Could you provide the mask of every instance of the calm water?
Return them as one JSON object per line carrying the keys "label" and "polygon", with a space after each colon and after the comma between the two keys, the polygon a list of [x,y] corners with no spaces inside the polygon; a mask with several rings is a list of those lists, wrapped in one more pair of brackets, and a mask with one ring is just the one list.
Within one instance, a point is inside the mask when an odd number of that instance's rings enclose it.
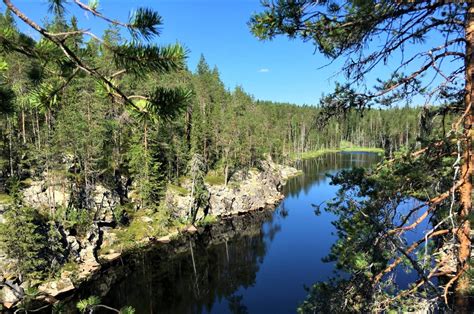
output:
{"label": "calm water", "polygon": [[298,167],[304,171],[304,175],[290,180],[284,190],[286,197],[276,210],[266,215],[247,229],[245,234],[210,247],[202,247],[197,243],[193,243],[194,269],[192,255],[188,252],[164,261],[162,257],[144,255],[140,267],[123,280],[115,284],[107,295],[102,299],[104,304],[116,307],[131,305],[140,313],[294,313],[307,294],[304,286],[309,286],[316,281],[328,279],[333,273],[334,264],[321,262],[336,239],[331,222],[337,218],[323,210],[319,216],[315,215],[312,204],[320,204],[334,197],[338,187],[330,185],[326,174],[354,166],[365,167],[372,165],[380,159],[374,154],[360,153],[327,154],[320,158],[302,162]]}

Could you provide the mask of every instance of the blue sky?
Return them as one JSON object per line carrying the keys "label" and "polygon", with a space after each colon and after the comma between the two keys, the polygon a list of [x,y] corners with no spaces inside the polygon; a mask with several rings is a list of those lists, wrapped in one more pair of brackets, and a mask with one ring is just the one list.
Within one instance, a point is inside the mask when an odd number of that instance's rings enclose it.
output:
{"label": "blue sky", "polygon": [[[211,66],[216,65],[227,88],[232,89],[239,84],[257,99],[313,105],[317,103],[322,94],[331,92],[336,81],[342,81],[343,77],[337,74],[343,60],[339,60],[322,69],[319,69],[330,61],[314,51],[314,46],[310,43],[304,43],[299,40],[290,40],[285,37],[279,37],[272,41],[260,42],[250,32],[247,23],[252,13],[262,10],[259,0],[101,0],[99,9],[108,16],[124,21],[128,19],[130,11],[141,6],[153,8],[158,11],[164,20],[162,34],[156,41],[161,44],[179,42],[187,47],[190,51],[188,63],[190,69],[194,70],[201,54],[203,54]],[[35,21],[40,22],[47,16],[47,2],[43,0],[13,0],[12,2]],[[77,15],[81,28],[89,28],[93,31],[100,34],[107,25],[103,22],[76,9],[76,5],[70,4],[67,7],[69,13]],[[368,83],[372,86],[375,77],[390,73],[399,63],[394,61],[391,66],[380,66],[369,76]],[[32,31],[28,30],[19,22],[20,29],[33,35]]]}

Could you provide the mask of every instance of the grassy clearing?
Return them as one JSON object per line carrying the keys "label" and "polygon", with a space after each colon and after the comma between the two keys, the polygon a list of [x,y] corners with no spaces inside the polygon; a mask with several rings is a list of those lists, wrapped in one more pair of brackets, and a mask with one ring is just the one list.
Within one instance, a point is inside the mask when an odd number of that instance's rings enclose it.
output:
{"label": "grassy clearing", "polygon": [[383,154],[384,150],[380,148],[379,148],[353,146],[351,147],[345,147],[329,149],[322,149],[314,151],[305,152],[299,155],[296,154],[292,156],[293,161],[294,160],[301,159],[310,159],[322,156],[323,155],[328,153],[347,152],[369,152],[374,153]]}
{"label": "grassy clearing", "polygon": [[151,214],[143,212],[138,212],[133,215],[129,226],[120,228],[116,232],[119,245],[124,248],[131,248],[136,246],[136,243],[149,237],[159,237],[168,234],[170,229],[169,218],[162,210]]}

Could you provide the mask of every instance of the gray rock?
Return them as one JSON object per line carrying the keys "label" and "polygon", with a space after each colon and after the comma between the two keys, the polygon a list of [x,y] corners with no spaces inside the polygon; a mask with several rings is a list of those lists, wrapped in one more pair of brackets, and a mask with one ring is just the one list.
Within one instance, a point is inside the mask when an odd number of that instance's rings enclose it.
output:
{"label": "gray rock", "polygon": [[53,297],[55,298],[60,295],[69,292],[74,291],[75,287],[70,278],[60,278],[60,279],[53,281],[44,283],[38,287],[38,290],[43,293]]}
{"label": "gray rock", "polygon": [[[280,191],[288,178],[296,175],[300,172],[294,168],[275,164],[270,158],[260,162],[258,170],[242,171],[238,171],[231,177],[227,186],[221,185],[205,185],[210,194],[209,201],[209,214],[217,216],[222,216],[260,209],[271,206],[275,206],[283,197]],[[191,197],[191,195],[181,196],[168,189],[165,200],[167,207],[171,209],[176,217],[186,217],[188,213]],[[202,209],[198,214],[198,218],[202,216]],[[186,188],[191,189],[188,185]]]}
{"label": "gray rock", "polygon": [[69,257],[75,261],[80,261],[80,255],[81,247],[79,242],[76,238],[75,236],[67,236],[66,238],[67,244],[68,242],[67,248],[69,255]]}
{"label": "gray rock", "polygon": [[21,300],[23,293],[23,289],[19,286],[16,284],[11,284],[12,288],[5,285],[2,286],[0,290],[0,303],[7,308],[11,308],[17,303]]}
{"label": "gray rock", "polygon": [[[63,185],[67,182],[65,178],[52,178],[47,181],[45,180],[32,180],[28,188],[23,190],[23,199],[26,204],[41,208],[53,208],[59,206],[66,206],[70,200],[70,190]],[[99,184],[98,184],[91,190],[92,200],[91,202],[92,208],[96,212],[95,216],[98,221],[111,224],[115,223],[115,219],[113,209],[120,204],[120,200],[119,195],[113,191]],[[47,174],[43,174],[43,178],[47,178]]]}

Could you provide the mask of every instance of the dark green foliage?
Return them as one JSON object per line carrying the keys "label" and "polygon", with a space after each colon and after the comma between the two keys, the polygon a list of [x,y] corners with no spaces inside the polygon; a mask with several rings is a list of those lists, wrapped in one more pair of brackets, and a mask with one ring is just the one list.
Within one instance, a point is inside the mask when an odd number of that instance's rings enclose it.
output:
{"label": "dark green foliage", "polygon": [[64,2],[66,1],[62,0],[49,0],[49,12],[51,12],[58,16],[62,16],[65,11]]}
{"label": "dark green foliage", "polygon": [[142,75],[143,73],[150,72],[166,73],[184,68],[184,61],[186,57],[186,51],[180,44],[175,44],[163,47],[147,44],[138,44],[133,42],[114,47],[113,48],[114,58],[115,64],[117,68],[123,68],[137,75]]}
{"label": "dark green foliage", "polygon": [[175,88],[157,87],[152,93],[149,98],[149,102],[147,105],[147,110],[151,113],[165,120],[169,121],[176,117],[184,108],[191,99],[192,95],[192,91],[181,88]]}
{"label": "dark green foliage", "polygon": [[205,165],[202,157],[198,154],[194,154],[191,159],[189,164],[189,168],[188,172],[191,177],[191,196],[192,202],[189,209],[189,218],[192,223],[194,223],[199,208],[206,208],[208,204],[207,203],[209,199],[209,193],[204,183]]}
{"label": "dark green foliage", "polygon": [[[59,240],[54,241],[55,225],[77,230],[80,236],[84,235],[95,216],[94,189],[100,185],[119,196],[121,205],[138,210],[151,210],[170,219],[162,204],[165,187],[171,183],[178,184],[183,181],[194,181],[193,199],[188,218],[193,221],[198,209],[206,208],[208,198],[205,177],[214,183],[226,184],[236,171],[258,166],[260,160],[270,155],[279,162],[287,162],[308,151],[346,146],[384,147],[389,155],[402,147],[415,147],[417,141],[420,109],[404,107],[382,110],[366,108],[362,115],[352,110],[361,108],[363,99],[347,86],[341,86],[337,93],[329,95],[321,108],[256,100],[239,87],[232,91],[227,90],[216,68],[211,68],[202,57],[194,74],[185,68],[186,51],[180,44],[161,47],[138,41],[141,35],[145,40],[158,33],[159,16],[149,10],[138,10],[130,22],[135,37],[133,42],[123,43],[117,24],[106,32],[101,40],[86,40],[79,35],[70,36],[63,43],[83,62],[90,67],[92,74],[77,66],[77,62],[66,56],[58,43],[46,38],[35,41],[18,31],[7,13],[0,20],[7,27],[1,28],[2,49],[0,55],[7,65],[3,71],[6,90],[12,90],[8,108],[0,117],[0,170],[2,177],[13,183],[28,179],[45,181],[45,185],[66,191],[71,196],[68,204],[52,204],[55,218],[43,219],[39,213],[31,209],[25,209],[12,219],[24,220],[23,227],[13,230],[15,225],[8,223],[4,226],[10,231],[24,234],[24,251],[11,251],[12,257],[23,259],[36,255],[35,264],[24,266],[41,272],[54,256],[60,256]],[[377,259],[375,247],[367,256],[353,256],[341,248],[341,268],[361,270],[367,266],[366,262]],[[327,120],[325,129],[317,129],[316,117],[337,99],[346,121]],[[48,28],[52,32],[76,31],[80,28],[74,19],[68,21],[65,16],[56,18]],[[0,187],[20,199],[19,188]],[[451,122],[449,116],[445,120],[437,119],[433,125],[440,126]],[[365,236],[377,229],[375,225],[359,233]],[[355,237],[350,246],[362,246]],[[415,174],[412,182],[422,184]],[[359,221],[353,225],[364,227]]]}
{"label": "dark green foliage", "polygon": [[13,91],[10,88],[6,87],[0,85],[0,113],[3,114],[12,114],[14,111],[14,106],[13,102],[15,95]]}
{"label": "dark green foliage", "polygon": [[[391,303],[390,299],[400,293],[400,289],[388,274],[382,281],[374,283],[374,279],[391,263],[398,258],[405,260],[396,269],[404,268],[416,274],[420,280],[430,272],[432,265],[423,263],[424,259],[432,262],[431,257],[436,251],[440,239],[428,243],[426,250],[424,246],[417,246],[409,255],[413,260],[409,260],[404,256],[414,242],[407,239],[403,233],[392,234],[392,230],[410,225],[429,208],[423,203],[437,196],[442,191],[448,191],[452,184],[451,179],[454,173],[452,165],[455,161],[449,152],[456,148],[452,145],[447,144],[444,148],[447,158],[438,158],[436,149],[432,148],[423,157],[413,158],[409,153],[403,152],[397,153],[394,160],[386,161],[378,166],[377,171],[368,171],[364,169],[355,169],[341,172],[332,177],[332,184],[339,184],[341,188],[336,199],[329,203],[326,209],[337,215],[338,219],[334,223],[337,230],[338,239],[325,261],[336,263],[337,268],[346,274],[351,274],[343,279],[337,277],[327,282],[316,283],[311,289],[307,299],[299,308],[300,312],[326,311],[357,312],[369,309],[376,311],[383,311],[410,303],[412,299],[428,294],[436,294],[437,290],[431,284]],[[435,212],[430,221],[440,229],[449,229],[451,222],[446,218],[449,199],[436,204]],[[415,230],[423,230],[431,227],[415,226]],[[329,298],[332,302],[321,302],[321,298]],[[459,205],[455,204],[452,210],[456,213]],[[416,199],[421,206],[410,203]]]}
{"label": "dark green foliage", "polygon": [[137,33],[147,40],[151,39],[154,35],[159,35],[159,29],[158,27],[162,25],[162,19],[160,15],[156,12],[151,9],[147,8],[143,8],[139,7],[133,14],[130,19],[129,28],[133,36],[137,37]]}
{"label": "dark green foliage", "polygon": [[46,274],[51,272],[59,266],[60,260],[58,260],[62,252],[61,237],[53,222],[51,223],[36,210],[30,207],[13,207],[5,213],[6,224],[0,224],[0,243],[2,251],[10,257],[18,260],[18,271],[24,276],[28,278],[35,279],[43,278]]}

